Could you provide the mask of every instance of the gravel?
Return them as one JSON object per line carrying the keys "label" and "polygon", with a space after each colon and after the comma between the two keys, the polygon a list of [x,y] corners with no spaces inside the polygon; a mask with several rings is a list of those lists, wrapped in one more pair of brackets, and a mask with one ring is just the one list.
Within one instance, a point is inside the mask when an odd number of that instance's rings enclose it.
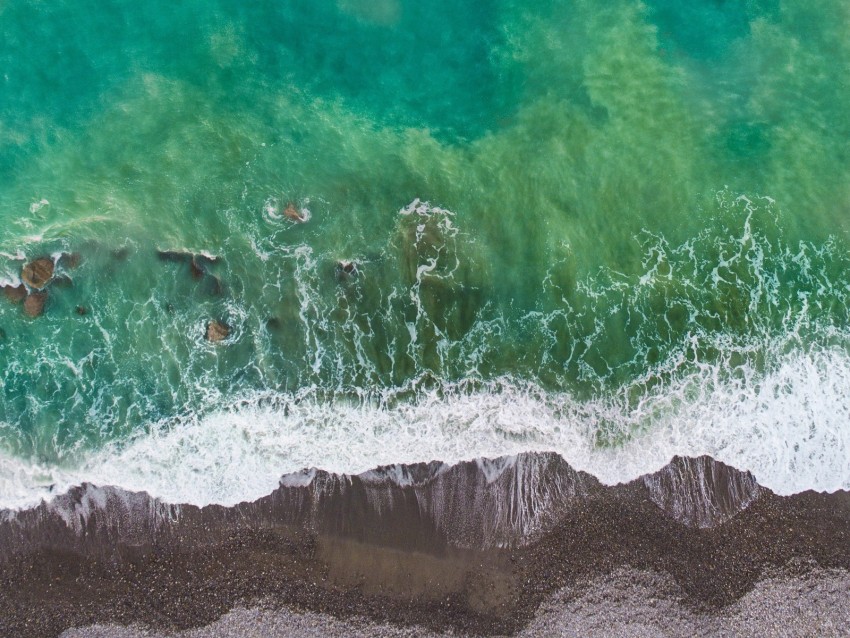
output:
{"label": "gravel", "polygon": [[[850,571],[810,569],[800,574],[777,574],[761,580],[754,589],[734,604],[717,612],[701,613],[683,604],[684,595],[669,575],[623,568],[584,586],[580,595],[575,596],[575,588],[558,592],[542,604],[531,623],[517,635],[522,638],[629,638],[713,636],[732,637],[810,637],[850,636]],[[283,609],[236,609],[209,626],[166,635],[145,629],[99,626],[66,630],[61,638],[420,638],[459,636],[453,633],[434,633],[421,628],[376,624],[361,618],[340,620],[327,615]]]}
{"label": "gravel", "polygon": [[699,613],[682,604],[682,594],[669,575],[622,569],[593,584],[579,598],[568,601],[563,591],[542,605],[532,622],[520,635],[526,638],[548,637],[571,638],[647,638],[652,637],[689,638],[693,636],[755,637],[850,636],[850,572],[815,570],[801,576],[777,576],[761,580],[754,589],[734,604],[716,613]]}

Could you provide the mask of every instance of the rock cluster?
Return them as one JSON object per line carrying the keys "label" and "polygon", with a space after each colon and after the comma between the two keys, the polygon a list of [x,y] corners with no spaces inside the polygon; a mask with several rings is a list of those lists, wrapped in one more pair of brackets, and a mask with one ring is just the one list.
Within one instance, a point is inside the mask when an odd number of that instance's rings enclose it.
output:
{"label": "rock cluster", "polygon": [[35,318],[43,314],[48,295],[46,288],[54,279],[55,264],[50,257],[40,257],[23,265],[20,276],[23,283],[14,286],[6,284],[3,288],[3,292],[6,299],[15,305],[23,302],[23,313],[28,317]]}
{"label": "rock cluster", "polygon": [[[207,268],[219,262],[219,257],[203,252],[197,253],[181,249],[158,249],[156,253],[160,261],[181,264],[188,268],[188,272],[192,279],[201,283],[202,290],[212,296],[220,296],[224,289],[221,279],[216,275],[209,272]],[[231,328],[225,323],[215,320],[210,320],[207,324],[205,336],[207,341],[217,343],[224,341],[229,336]],[[170,303],[168,309],[173,309]]]}
{"label": "rock cluster", "polygon": [[25,264],[20,272],[21,283],[15,286],[7,284],[3,288],[3,293],[6,299],[15,305],[23,302],[23,312],[27,317],[36,318],[43,314],[48,297],[48,287],[69,287],[73,285],[72,279],[65,274],[55,275],[56,263],[64,267],[73,269],[79,265],[81,260],[80,254],[74,252],[70,253],[62,252],[55,263],[51,257],[45,256],[39,257]]}
{"label": "rock cluster", "polygon": [[220,277],[208,272],[208,268],[219,261],[219,257],[203,253],[194,253],[183,250],[157,250],[157,256],[162,261],[184,264],[188,266],[190,276],[193,280],[201,282],[206,293],[212,296],[220,296],[224,290]]}

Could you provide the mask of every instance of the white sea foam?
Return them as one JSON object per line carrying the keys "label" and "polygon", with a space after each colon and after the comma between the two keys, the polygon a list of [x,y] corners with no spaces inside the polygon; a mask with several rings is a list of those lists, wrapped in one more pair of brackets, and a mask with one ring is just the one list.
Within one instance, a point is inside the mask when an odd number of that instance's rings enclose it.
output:
{"label": "white sea foam", "polygon": [[274,198],[268,198],[265,202],[263,208],[263,214],[266,219],[272,221],[278,221],[284,218],[283,217],[279,210],[279,202]]}
{"label": "white sea foam", "polygon": [[[850,357],[843,348],[824,348],[788,356],[768,374],[745,373],[722,381],[719,369],[708,365],[651,391],[637,402],[620,397],[581,402],[564,393],[547,393],[532,385],[505,380],[488,384],[443,384],[426,390],[407,388],[407,398],[390,394],[329,400],[310,390],[294,395],[266,395],[247,398],[229,408],[198,418],[184,418],[158,424],[148,433],[119,448],[107,448],[67,468],[33,465],[8,457],[0,458],[0,506],[22,508],[84,481],[148,492],[172,502],[232,504],[267,494],[277,486],[282,474],[313,466],[336,472],[358,473],[383,464],[439,460],[450,463],[478,457],[491,457],[533,450],[555,450],[577,469],[588,471],[607,484],[627,481],[662,467],[674,455],[709,455],[736,467],[753,471],[760,483],[783,495],[812,488],[823,492],[850,488]],[[622,442],[600,446],[597,433],[607,428],[623,434]]]}
{"label": "white sea foam", "polygon": [[46,206],[47,206],[51,203],[46,199],[43,198],[39,200],[32,203],[29,208],[29,212],[32,214],[36,213]]}
{"label": "white sea foam", "polygon": [[15,287],[19,286],[22,282],[19,276],[13,271],[6,269],[4,270],[0,270],[0,288],[7,286]]}

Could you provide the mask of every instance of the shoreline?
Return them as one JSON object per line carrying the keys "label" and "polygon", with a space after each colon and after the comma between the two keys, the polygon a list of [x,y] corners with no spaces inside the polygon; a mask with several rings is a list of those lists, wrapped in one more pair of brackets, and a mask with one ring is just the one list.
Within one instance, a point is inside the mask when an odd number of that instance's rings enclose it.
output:
{"label": "shoreline", "polygon": [[343,622],[360,617],[374,623],[475,635],[522,635],[554,595],[569,603],[625,570],[659,575],[673,583],[687,613],[718,616],[775,574],[850,570],[850,493],[778,495],[759,485],[753,476],[708,458],[677,458],[657,472],[622,485],[605,486],[588,474],[575,471],[557,454],[522,454],[449,466],[439,463],[389,466],[352,477],[311,470],[285,476],[272,495],[233,507],[169,505],[143,494],[85,485],[34,509],[0,514],[0,589],[0,634],[26,637],[57,636],[71,627],[141,625],[163,633],[209,626],[236,608],[249,610],[263,604],[327,615]]}

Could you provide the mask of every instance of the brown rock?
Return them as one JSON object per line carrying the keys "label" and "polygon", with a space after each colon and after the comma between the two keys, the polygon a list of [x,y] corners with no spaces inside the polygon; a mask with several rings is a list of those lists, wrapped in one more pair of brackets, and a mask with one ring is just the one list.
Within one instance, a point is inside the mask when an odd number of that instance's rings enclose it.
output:
{"label": "brown rock", "polygon": [[21,277],[24,282],[29,286],[36,289],[41,289],[51,280],[54,270],[54,262],[49,258],[43,257],[26,264],[23,268]]}
{"label": "brown rock", "polygon": [[230,328],[227,324],[214,320],[213,320],[208,323],[206,335],[206,339],[211,342],[220,342],[227,338],[230,332]]}
{"label": "brown rock", "polygon": [[26,297],[27,293],[25,286],[22,283],[16,286],[7,285],[3,287],[3,291],[6,298],[13,303],[19,303]]}
{"label": "brown rock", "polygon": [[26,315],[31,318],[35,318],[43,314],[44,308],[48,295],[46,291],[30,293],[24,301],[23,308]]}
{"label": "brown rock", "polygon": [[284,211],[284,215],[288,218],[298,223],[302,223],[306,221],[297,208],[293,202],[288,202],[286,207]]}

